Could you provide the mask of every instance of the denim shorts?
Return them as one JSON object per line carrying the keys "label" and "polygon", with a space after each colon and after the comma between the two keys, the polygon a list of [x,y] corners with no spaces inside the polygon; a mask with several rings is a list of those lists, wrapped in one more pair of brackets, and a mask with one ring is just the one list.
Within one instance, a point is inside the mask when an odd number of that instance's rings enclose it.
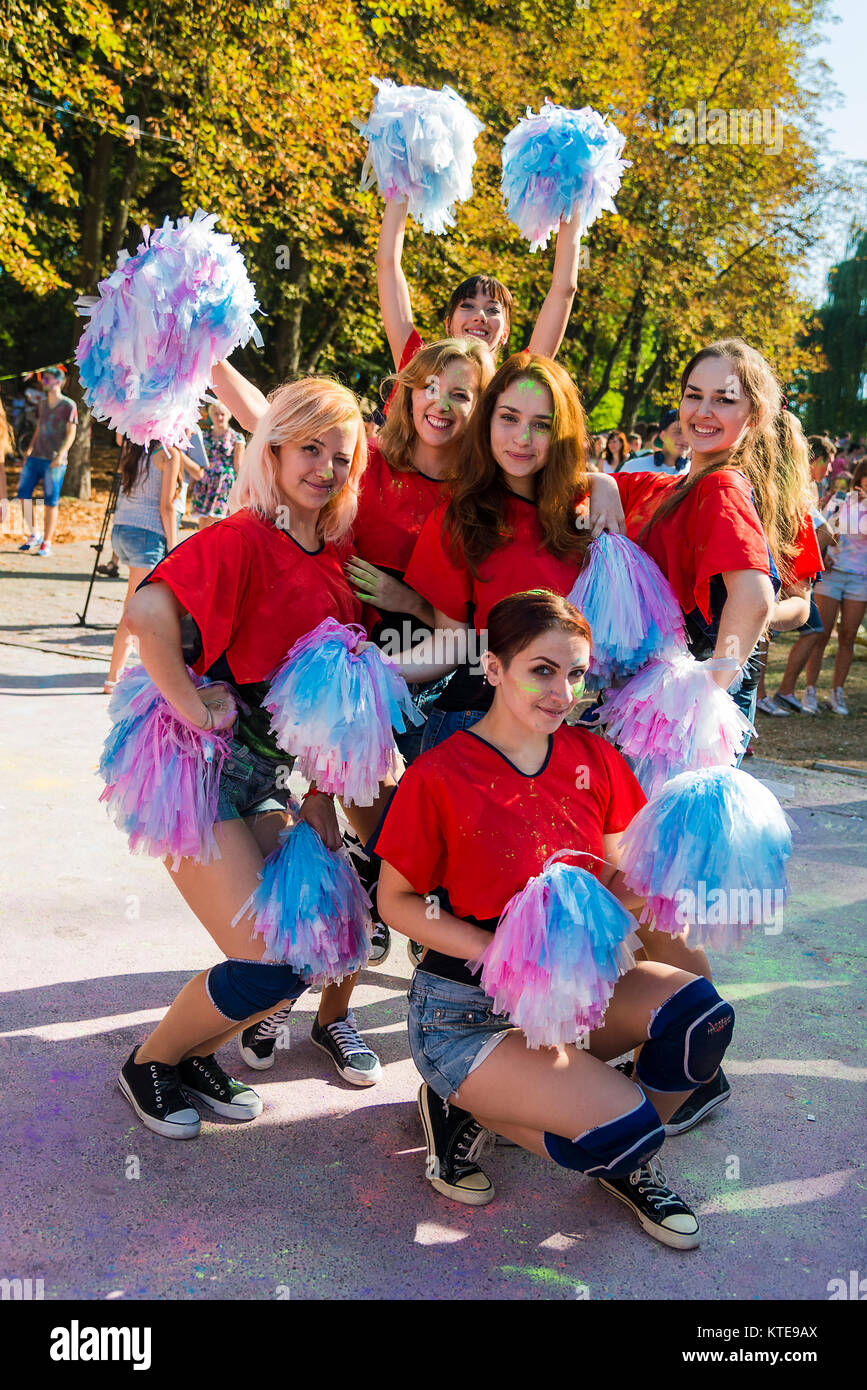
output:
{"label": "denim shorts", "polygon": [[458,1090],[469,1074],[481,1064],[513,1027],[506,1016],[493,1013],[493,1000],[479,987],[456,982],[416,969],[408,992],[409,1010],[407,1024],[411,1053],[416,1067],[423,1079],[441,1099],[447,1100]]}
{"label": "denim shorts", "polygon": [[435,708],[430,712],[423,730],[422,747],[421,751],[425,752],[442,742],[454,732],[471,727],[483,717],[485,711],[448,711]]}
{"label": "denim shorts", "polygon": [[830,569],[823,572],[817,581],[814,590],[815,594],[834,600],[867,601],[867,577],[843,570]]}
{"label": "denim shorts", "polygon": [[18,499],[31,500],[37,485],[41,482],[43,487],[44,506],[58,507],[61,489],[67,465],[52,466],[51,459],[31,456],[25,460],[21,471],[17,493]]}
{"label": "denim shorts", "polygon": [[274,810],[284,810],[293,803],[287,787],[278,786],[278,775],[281,781],[286,781],[293,761],[289,757],[277,762],[256,753],[238,740],[233,738],[230,745],[230,755],[223,766],[220,781],[217,818],[221,821],[246,818]]}
{"label": "denim shorts", "polygon": [[119,559],[128,566],[151,569],[165,557],[167,552],[167,544],[164,535],[139,527],[119,523],[115,523],[111,533],[111,547]]}

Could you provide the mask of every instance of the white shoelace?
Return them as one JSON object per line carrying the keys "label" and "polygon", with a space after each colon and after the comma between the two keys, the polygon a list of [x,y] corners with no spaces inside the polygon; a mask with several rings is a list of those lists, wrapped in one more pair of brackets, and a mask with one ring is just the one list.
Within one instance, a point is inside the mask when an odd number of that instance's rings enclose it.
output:
{"label": "white shoelace", "polygon": [[374,1052],[362,1041],[357,1031],[354,1015],[350,1012],[347,1016],[346,1020],[335,1022],[325,1026],[325,1030],[333,1038],[344,1057],[348,1059],[351,1055],[368,1055],[375,1056]]}
{"label": "white shoelace", "polygon": [[256,1042],[276,1037],[288,1019],[294,1006],[288,1005],[281,1009],[260,1022],[252,1041]]}
{"label": "white shoelace", "polygon": [[664,1173],[656,1162],[651,1160],[646,1164],[641,1166],[634,1175],[635,1181],[640,1193],[646,1194],[657,1212],[667,1206],[683,1206],[683,1202],[667,1184]]}

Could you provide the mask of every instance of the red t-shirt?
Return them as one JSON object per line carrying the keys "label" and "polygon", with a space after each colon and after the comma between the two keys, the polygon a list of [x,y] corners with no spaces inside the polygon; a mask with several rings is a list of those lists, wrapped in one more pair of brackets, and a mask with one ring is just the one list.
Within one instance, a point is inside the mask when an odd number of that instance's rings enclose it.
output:
{"label": "red t-shirt", "polygon": [[[659,566],[673,588],[682,609],[687,614],[698,608],[707,622],[711,621],[710,582],[713,577],[729,571],[754,569],[770,576],[770,559],[767,541],[747,478],[732,468],[702,477],[690,491],[684,504],[653,527],[639,543]],[[627,535],[637,543],[643,527],[666,496],[679,484],[676,477],[638,473],[613,475],[618,486],[626,517]]]}
{"label": "red t-shirt", "polygon": [[[399,361],[398,372],[403,369],[426,344],[414,327],[408,337]],[[383,408],[383,413],[387,414],[397,390],[397,383],[394,384]]]}
{"label": "red t-shirt", "polygon": [[506,522],[515,533],[478,565],[478,578],[474,578],[466,564],[453,561],[448,535],[443,536],[443,520],[446,503],[441,502],[423,527],[405,575],[405,582],[437,609],[455,621],[467,622],[469,603],[475,605],[474,620],[477,632],[485,629],[490,609],[501,599],[525,590],[547,588],[562,596],[568,595],[580,569],[581,557],[558,559],[543,548],[543,537],[535,504],[511,493],[506,504]]}
{"label": "red t-shirt", "polygon": [[405,571],[424,523],[434,510],[442,491],[441,481],[413,470],[405,472],[392,468],[374,442],[370,442],[367,468],[361,480],[358,510],[353,526],[353,546],[359,557],[375,565]]}
{"label": "red t-shirt", "polygon": [[562,725],[550,738],[548,759],[536,775],[523,774],[501,753],[471,730],[459,731],[414,761],[401,779],[376,844],[376,851],[422,895],[441,888],[447,892],[454,915],[484,920],[498,917],[511,897],[541,871],[548,857],[564,848],[599,857],[573,861],[598,877],[604,852],[603,835],[623,831],[647,800],[622,756],[602,738],[577,727]]}
{"label": "red t-shirt", "polygon": [[824,565],[811,514],[807,512],[802,519],[796,542],[798,549],[784,582],[790,583],[800,579],[807,579],[811,580],[824,571]]}
{"label": "red t-shirt", "polygon": [[150,573],[149,582],[164,581],[197,624],[203,649],[193,668],[204,675],[223,654],[237,683],[243,685],[265,680],[281,662],[294,642],[329,616],[344,624],[360,622],[362,610],[344,575],[338,548],[325,543],[317,553],[306,552],[288,533],[246,508],[194,535],[177,547]]}

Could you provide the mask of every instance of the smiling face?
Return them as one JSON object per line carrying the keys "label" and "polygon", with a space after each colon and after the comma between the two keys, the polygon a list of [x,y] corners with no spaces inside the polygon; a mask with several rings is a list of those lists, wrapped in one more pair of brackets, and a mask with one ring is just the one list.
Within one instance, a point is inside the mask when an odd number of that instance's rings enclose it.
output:
{"label": "smiling face", "polygon": [[490,435],[491,450],[496,462],[507,476],[515,479],[526,478],[540,471],[547,461],[553,422],[554,403],[550,387],[527,377],[518,377],[497,399],[491,420]]}
{"label": "smiling face", "polygon": [[731,451],[743,436],[751,416],[751,403],[740,383],[734,361],[728,357],[709,356],[702,359],[693,369],[686,384],[680,406],[680,421],[685,441],[699,455],[716,455]]}
{"label": "smiling face", "polygon": [[431,378],[425,387],[414,388],[411,393],[412,417],[417,436],[424,444],[435,447],[454,444],[463,437],[480,393],[480,378],[477,366],[467,359],[455,358],[446,363],[441,372]]}
{"label": "smiling face", "polygon": [[473,338],[486,344],[493,353],[507,341],[509,330],[503,305],[490,294],[481,292],[461,299],[446,324],[448,336]]}
{"label": "smiling face", "polygon": [[278,464],[275,474],[275,481],[282,500],[292,509],[315,516],[346,482],[357,440],[357,426],[347,423],[323,430],[314,439],[283,443],[276,452]]}
{"label": "smiling face", "polygon": [[527,730],[548,735],[556,730],[584,692],[584,676],[590,659],[590,647],[585,638],[553,626],[535,638],[522,650],[516,653],[506,668],[493,652],[486,656],[488,682],[495,687],[495,705],[505,708],[516,721]]}

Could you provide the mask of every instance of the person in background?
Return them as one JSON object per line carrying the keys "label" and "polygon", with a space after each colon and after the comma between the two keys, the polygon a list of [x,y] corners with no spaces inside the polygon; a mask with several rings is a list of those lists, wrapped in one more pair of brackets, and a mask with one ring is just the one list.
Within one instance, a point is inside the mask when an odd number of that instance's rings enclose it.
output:
{"label": "person in background", "polygon": [[680,425],[679,412],[674,409],[667,409],[660,420],[658,434],[660,445],[659,449],[645,448],[628,458],[618,472],[628,473],[645,472],[665,473],[684,477],[689,470],[690,452]]}
{"label": "person in background", "polygon": [[[29,532],[28,539],[18,548],[44,557],[52,554],[52,542],[57,523],[60,493],[68,461],[68,453],[76,434],[78,414],[75,402],[61,393],[67,377],[65,370],[61,366],[44,369],[40,378],[46,394],[39,411],[36,431],[25,452],[17,496],[21,502]],[[44,537],[35,531],[32,501],[35,488],[41,481],[43,489],[44,505]]]}
{"label": "person in background", "polygon": [[632,458],[643,448],[643,438],[640,432],[632,432],[627,437],[628,451],[627,458]]}
{"label": "person in background", "polygon": [[191,510],[200,530],[229,514],[229,495],[242,462],[245,447],[243,435],[230,427],[231,414],[226,405],[218,399],[208,407],[208,423],[201,435],[206,463],[192,489]]}
{"label": "person in background", "polygon": [[0,521],[4,526],[7,522],[8,498],[5,465],[5,458],[14,454],[15,443],[13,431],[8,422],[3,405],[0,399]]}
{"label": "person in background", "polygon": [[606,443],[606,436],[601,434],[590,435],[588,443],[588,458],[587,467],[588,471],[600,472],[604,471],[603,465]]}
{"label": "person in background", "polygon": [[626,435],[621,431],[612,431],[607,438],[603,466],[603,472],[608,473],[615,473],[620,471],[626,461],[628,454],[628,445]]}

